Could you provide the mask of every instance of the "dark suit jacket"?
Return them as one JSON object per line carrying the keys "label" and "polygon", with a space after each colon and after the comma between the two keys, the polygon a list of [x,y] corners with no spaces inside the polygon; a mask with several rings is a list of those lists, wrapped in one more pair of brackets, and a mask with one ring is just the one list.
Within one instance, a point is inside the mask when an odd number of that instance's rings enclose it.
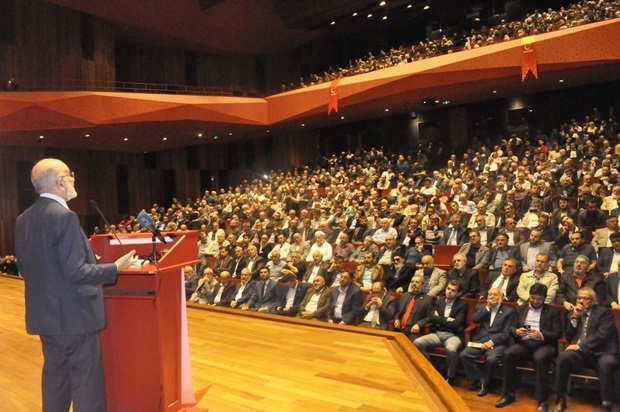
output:
{"label": "dark suit jacket", "polygon": [[611,268],[611,264],[614,256],[614,251],[613,247],[605,247],[599,249],[597,262],[594,271],[597,273],[608,273],[615,272],[618,268]]}
{"label": "dark suit jacket", "polygon": [[441,297],[436,300],[434,309],[429,316],[429,320],[434,326],[432,329],[433,332],[439,331],[450,332],[454,333],[462,338],[463,332],[467,324],[468,304],[459,298],[454,301],[450,312],[449,317],[455,319],[452,321],[448,321],[448,318],[443,315],[446,307],[446,297]]}
{"label": "dark suit jacket", "polygon": [[[416,295],[415,302],[409,317],[406,321],[406,325],[401,325],[401,329],[407,334],[416,323],[419,327],[422,334],[424,330],[424,326],[429,320],[430,315],[434,306],[434,298],[421,292],[420,294]],[[413,292],[406,292],[399,297],[395,319],[401,321],[413,296]]]}
{"label": "dark suit jacket", "polygon": [[[348,325],[354,325],[357,312],[363,301],[362,291],[357,286],[350,284],[347,289],[342,306],[341,320]],[[331,291],[331,307],[329,313],[329,319],[336,319],[334,311],[340,291],[340,287],[334,287]]]}
{"label": "dark suit jacket", "polygon": [[21,274],[25,280],[26,327],[28,334],[47,335],[58,335],[81,334],[95,332],[105,326],[105,315],[102,285],[113,283],[117,280],[117,269],[114,263],[99,265],[86,236],[80,226],[78,216],[58,202],[49,198],[39,197],[36,202],[17,218],[15,238],[15,250]]}
{"label": "dark suit jacket", "polygon": [[[577,293],[580,288],[578,286],[573,275],[571,274],[565,273],[559,276],[558,275],[559,285],[556,297],[556,304],[563,304],[566,300],[573,304],[576,304]],[[581,287],[591,287],[596,292],[597,298],[597,304],[602,305],[605,300],[605,285],[603,279],[599,276],[588,273],[585,277]]]}
{"label": "dark suit jacket", "polygon": [[399,287],[403,287],[404,290],[407,290],[409,284],[415,272],[416,268],[413,266],[404,264],[398,271],[395,267],[393,274],[390,272],[391,276],[388,278],[384,276],[384,283],[386,287],[389,291],[395,291]]}
{"label": "dark suit jacket", "polygon": [[[615,326],[614,317],[610,310],[602,306],[597,305],[593,306],[587,326],[587,330],[586,339],[580,343],[580,350],[583,352],[592,352],[596,356],[600,356],[607,353],[617,353],[618,349],[618,333]],[[573,327],[570,318],[573,312],[567,312],[566,327],[565,333],[567,340],[574,344],[578,341],[582,327],[583,316],[578,318],[576,327]]]}
{"label": "dark suit jacket", "polygon": [[266,245],[261,247],[260,244],[258,247],[257,245],[258,251],[258,255],[265,259],[268,259],[268,256],[271,251],[272,251],[273,247],[274,246],[270,243],[269,243]]}
{"label": "dark suit jacket", "polygon": [[[215,306],[220,306],[229,307],[234,295],[236,289],[236,285],[230,281],[224,288],[220,300]],[[219,291],[222,287],[221,283],[218,283],[215,287],[213,293],[209,296],[207,300],[207,304],[214,304],[215,298]]]}
{"label": "dark suit jacket", "polygon": [[[394,319],[394,316],[397,309],[397,300],[392,296],[386,293],[382,297],[382,304],[379,308],[379,327],[383,330],[387,330],[389,322]],[[359,309],[358,314],[359,318],[363,320],[371,309],[366,309],[366,305],[371,299],[373,295],[369,295],[366,300],[363,304]]]}
{"label": "dark suit jacket", "polygon": [[315,229],[309,228],[307,231],[306,237],[303,237],[304,229],[302,228],[297,230],[297,233],[300,233],[302,236],[304,241],[311,242],[315,241],[314,240],[314,237]]}
{"label": "dark suit jacket", "polygon": [[[506,300],[513,302],[516,302],[518,299],[517,288],[519,284],[519,273],[515,272],[508,281],[508,284],[506,288]],[[485,282],[484,291],[482,295],[486,300],[489,290],[493,284],[501,275],[501,270],[493,270],[489,271]]]}
{"label": "dark suit jacket", "polygon": [[447,277],[447,282],[453,279],[459,280],[462,284],[462,290],[461,295],[462,297],[475,298],[480,289],[480,281],[478,276],[478,272],[471,269],[466,269],[463,275],[459,277],[459,271],[453,269],[448,272]]}
{"label": "dark suit jacket", "polygon": [[605,279],[606,302],[609,307],[613,302],[618,303],[618,291],[620,280],[620,273],[616,272],[611,272]]}
{"label": "dark suit jacket", "polygon": [[[462,245],[469,241],[469,229],[462,226],[457,230],[456,241],[458,245]],[[452,228],[447,228],[444,230],[444,234],[440,242],[440,243],[445,245],[449,241],[451,234],[454,229]]]}
{"label": "dark suit jacket", "polygon": [[234,266],[232,266],[235,262],[234,258],[230,257],[232,256],[228,256],[224,259],[220,258],[217,258],[214,264],[214,268],[213,269],[215,274],[218,275],[223,271],[227,271],[231,273],[232,276],[232,271],[234,268]]}
{"label": "dark suit jacket", "polygon": [[[259,255],[257,255],[255,259],[251,269],[252,273],[252,279],[259,281],[260,268],[265,267],[267,263],[266,259]],[[252,260],[248,257],[246,267],[249,267]]]}
{"label": "dark suit jacket", "polygon": [[[331,308],[331,291],[329,287],[325,287],[321,290],[317,306],[317,309],[314,313],[314,318],[323,321],[327,321],[329,316],[329,312]],[[306,307],[315,293],[315,288],[308,288],[306,295],[300,305],[299,309],[299,313],[306,310]]]}
{"label": "dark suit jacket", "polygon": [[270,308],[279,302],[280,298],[281,289],[279,284],[273,280],[269,280],[267,285],[267,289],[265,293],[263,293],[264,285],[263,281],[256,281],[252,295],[248,303],[249,309],[257,309],[261,307],[266,307]]}
{"label": "dark suit jacket", "polygon": [[[276,312],[282,314],[286,314],[289,316],[296,316],[299,311],[299,307],[307,292],[308,287],[305,283],[298,281],[295,290],[295,294],[293,300],[293,304],[290,309],[289,313],[283,312]],[[287,301],[287,295],[290,289],[287,285],[283,290],[279,304],[277,305],[283,308],[286,307]]]}
{"label": "dark suit jacket", "polygon": [[[508,251],[509,257],[515,258],[517,261],[517,266],[521,266],[521,256],[519,247],[513,246],[508,246]],[[489,262],[488,261],[489,266],[493,266],[497,257],[499,249],[495,247],[496,248],[491,248]],[[498,265],[495,269],[502,269]]]}
{"label": "dark suit jacket", "polygon": [[[243,303],[248,303],[253,294],[256,282],[253,280],[249,280],[244,289],[240,298],[236,301],[238,305],[245,304]],[[232,296],[232,300],[234,300],[240,289],[242,285],[241,283],[237,283]]]}
{"label": "dark suit jacket", "polygon": [[[327,273],[329,268],[328,264],[324,262],[321,262],[318,270],[317,275],[324,276],[326,285],[331,285],[332,281],[330,277]],[[307,267],[305,274],[303,276],[303,282],[307,283],[309,278],[313,271],[316,265],[312,261]]]}
{"label": "dark suit jacket", "polygon": [[472,339],[473,342],[478,342],[483,343],[492,340],[494,346],[504,345],[508,343],[510,328],[515,312],[509,307],[503,304],[501,304],[492,325],[490,325],[491,311],[486,309],[486,305],[480,304],[478,308],[472,317],[472,322],[479,324],[479,327]]}
{"label": "dark suit jacket", "polygon": [[[539,327],[544,339],[544,343],[555,348],[557,344],[558,339],[562,337],[562,328],[560,311],[558,309],[547,304],[543,304]],[[525,303],[515,308],[516,315],[514,318],[510,329],[512,334],[515,338],[517,343],[522,341],[522,338],[516,335],[516,329],[521,328],[526,324],[526,319],[529,309],[529,303]]]}
{"label": "dark suit jacket", "polygon": [[231,274],[233,278],[237,278],[237,279],[241,277],[241,270],[246,267],[247,267],[247,264],[248,260],[246,256],[242,256],[238,264],[236,258],[233,258],[230,265],[231,265]]}

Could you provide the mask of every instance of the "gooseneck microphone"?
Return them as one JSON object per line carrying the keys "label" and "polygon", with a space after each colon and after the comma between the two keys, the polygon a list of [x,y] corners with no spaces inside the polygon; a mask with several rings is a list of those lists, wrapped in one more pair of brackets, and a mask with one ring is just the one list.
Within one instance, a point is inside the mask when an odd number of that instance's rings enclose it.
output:
{"label": "gooseneck microphone", "polygon": [[[108,228],[112,228],[111,227],[108,221],[105,216],[99,208],[96,202],[92,199],[90,201],[91,206],[96,210]],[[119,243],[123,250],[123,254],[128,254],[125,247],[116,233],[113,233],[113,235]]]}
{"label": "gooseneck microphone", "polygon": [[159,230],[155,227],[153,218],[150,215],[143,211],[142,211],[137,215],[137,220],[141,227],[149,229],[158,240],[165,244],[167,243],[164,237]]}

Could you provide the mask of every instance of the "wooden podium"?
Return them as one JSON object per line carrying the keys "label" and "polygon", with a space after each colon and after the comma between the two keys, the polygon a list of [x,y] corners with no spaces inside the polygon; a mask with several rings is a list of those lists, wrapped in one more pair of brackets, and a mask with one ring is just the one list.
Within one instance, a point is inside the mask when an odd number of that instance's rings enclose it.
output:
{"label": "wooden podium", "polygon": [[[196,401],[193,394],[189,361],[183,268],[197,262],[197,231],[165,232],[167,243],[156,242],[157,263],[148,262],[119,273],[117,284],[104,287],[104,298],[108,324],[100,333],[106,388],[107,411],[178,411],[186,407],[195,405]],[[89,240],[101,263],[113,262],[125,253],[117,238],[107,235],[95,235]],[[127,252],[134,249],[139,257],[146,257],[154,251],[151,233],[118,235]]]}

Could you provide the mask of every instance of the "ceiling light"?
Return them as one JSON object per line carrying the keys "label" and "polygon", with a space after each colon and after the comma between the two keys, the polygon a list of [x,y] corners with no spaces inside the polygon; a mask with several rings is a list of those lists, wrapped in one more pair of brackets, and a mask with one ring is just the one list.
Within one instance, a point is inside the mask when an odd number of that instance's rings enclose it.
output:
{"label": "ceiling light", "polygon": [[305,127],[305,123],[303,123],[302,122],[301,127]]}
{"label": "ceiling light", "polygon": [[202,133],[198,133],[198,135],[197,135],[199,138],[203,136],[203,134]]}
{"label": "ceiling light", "polygon": [[370,12],[367,16],[367,18],[371,18],[372,16],[372,15]]}
{"label": "ceiling light", "polygon": [[564,81],[565,80],[561,79],[560,78],[559,83],[563,83]]}
{"label": "ceiling light", "polygon": [[164,138],[161,140],[166,141],[168,140],[167,137],[162,137]]}
{"label": "ceiling light", "polygon": [[383,110],[386,112],[389,112],[389,109],[387,108]]}
{"label": "ceiling light", "polygon": [[229,136],[232,136],[234,134],[231,132],[229,132]]}
{"label": "ceiling light", "polygon": [[492,91],[493,94],[497,94],[497,91],[495,90]]}
{"label": "ceiling light", "polygon": [[386,1],[381,1],[379,5],[380,6],[385,6],[386,5]]}
{"label": "ceiling light", "polygon": [[87,138],[90,137],[90,134],[85,134],[86,139]]}
{"label": "ceiling light", "polygon": [[423,9],[426,10],[430,9],[430,7],[431,6],[427,5],[426,6],[425,5]]}
{"label": "ceiling light", "polygon": [[346,118],[343,116],[342,115],[340,119],[343,120]]}
{"label": "ceiling light", "polygon": [[359,14],[356,12],[355,12],[351,15],[354,17],[355,17]]}
{"label": "ceiling light", "polygon": [[125,141],[126,141],[130,140],[127,138],[122,139]]}
{"label": "ceiling light", "polygon": [[412,7],[412,6],[410,3],[407,7],[407,9],[411,9]]}
{"label": "ceiling light", "polygon": [[40,134],[39,139],[43,140],[41,139],[44,139],[44,137],[45,136],[41,135]]}
{"label": "ceiling light", "polygon": [[336,23],[337,22],[333,21],[332,20],[331,25],[335,25]]}
{"label": "ceiling light", "polygon": [[219,138],[219,136],[218,135],[214,135],[213,138],[214,140],[218,140]]}
{"label": "ceiling light", "polygon": [[383,20],[387,20],[388,18],[389,17],[385,16],[381,19]]}

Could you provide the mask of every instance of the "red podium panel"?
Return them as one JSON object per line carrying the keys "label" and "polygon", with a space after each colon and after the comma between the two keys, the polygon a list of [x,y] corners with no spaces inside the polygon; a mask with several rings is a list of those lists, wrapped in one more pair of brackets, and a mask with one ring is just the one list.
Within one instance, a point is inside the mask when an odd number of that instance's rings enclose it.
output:
{"label": "red podium panel", "polygon": [[[107,411],[177,411],[187,406],[193,406],[196,400],[183,398],[183,383],[189,370],[189,359],[183,359],[183,354],[188,352],[187,334],[182,267],[197,263],[197,231],[165,233],[167,244],[159,242],[155,244],[158,257],[156,263],[148,262],[119,273],[117,284],[103,288],[108,325],[100,333],[106,385]],[[113,262],[125,253],[117,238],[98,234],[90,239],[92,247],[102,263]],[[135,249],[139,256],[146,257],[154,251],[150,234],[118,235],[126,251]]]}

